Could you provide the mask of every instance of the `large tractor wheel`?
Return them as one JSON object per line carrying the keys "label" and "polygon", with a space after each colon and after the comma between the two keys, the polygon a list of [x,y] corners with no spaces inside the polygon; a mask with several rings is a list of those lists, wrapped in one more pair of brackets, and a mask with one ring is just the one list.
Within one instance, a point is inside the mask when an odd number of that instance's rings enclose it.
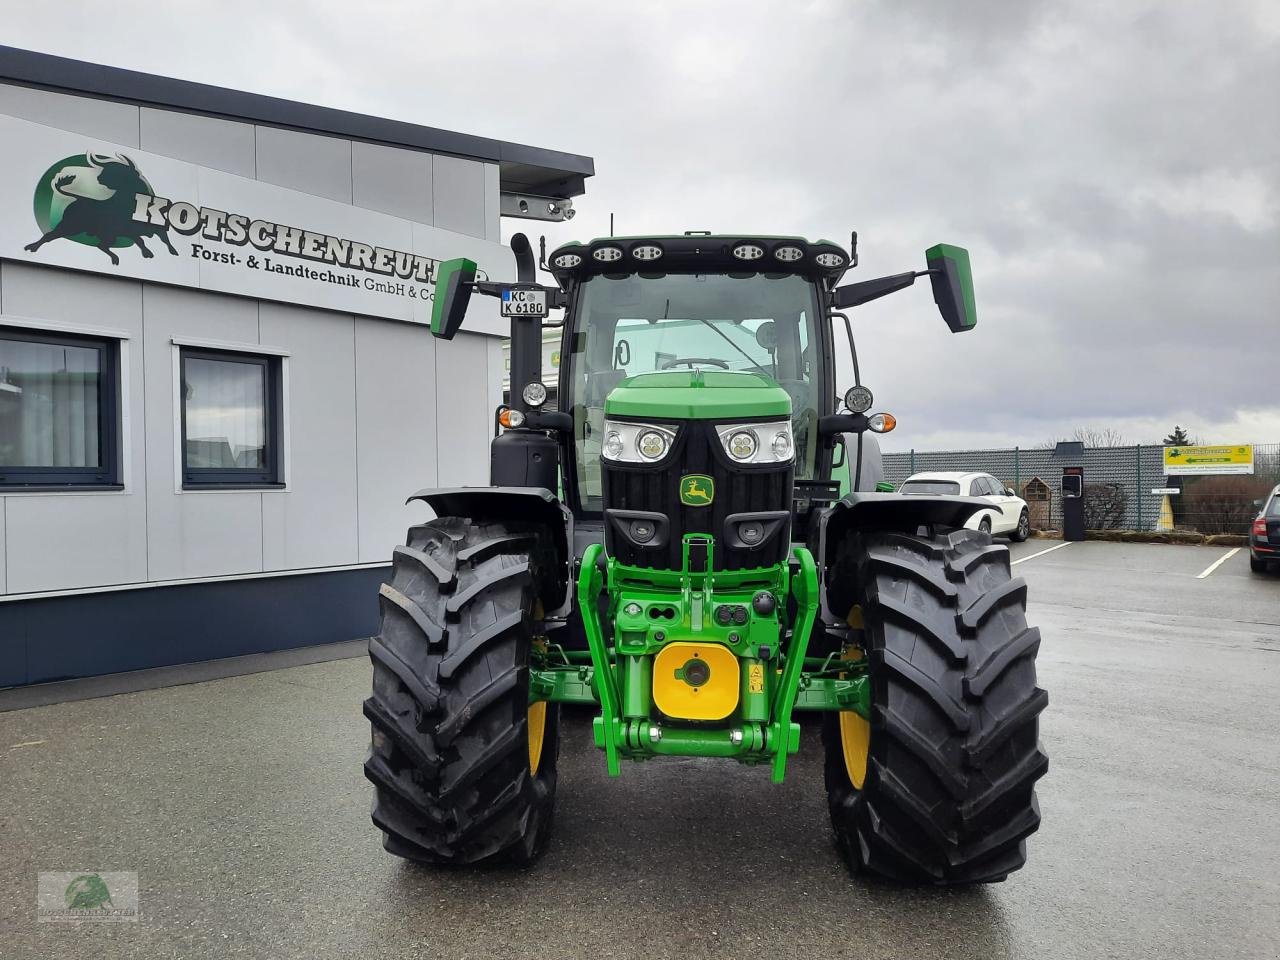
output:
{"label": "large tractor wheel", "polygon": [[509,525],[480,525],[452,517],[410,528],[407,546],[395,548],[393,579],[381,589],[381,628],[369,647],[374,669],[373,693],[363,708],[372,725],[372,746],[363,769],[376,788],[371,819],[384,832],[384,846],[390,853],[429,864],[464,865],[499,860],[530,863],[542,852],[550,832],[556,783],[558,712],[554,705],[529,703],[529,656],[540,632],[541,607],[535,595],[539,557],[533,532]]}
{"label": "large tractor wheel", "polygon": [[935,539],[896,533],[869,533],[854,542],[834,573],[847,581],[828,594],[854,599],[848,619],[868,658],[872,700],[870,723],[852,712],[829,715],[824,725],[825,775],[831,819],[841,851],[854,872],[869,872],[904,882],[946,885],[1000,881],[1025,863],[1025,839],[1041,821],[1033,784],[1047,771],[1047,758],[1038,741],[1038,717],[1048,699],[1036,683],[1035,657],[1040,641],[1038,629],[1026,626],[1024,581],[1011,578],[1007,547],[993,545],[986,533],[962,530]]}

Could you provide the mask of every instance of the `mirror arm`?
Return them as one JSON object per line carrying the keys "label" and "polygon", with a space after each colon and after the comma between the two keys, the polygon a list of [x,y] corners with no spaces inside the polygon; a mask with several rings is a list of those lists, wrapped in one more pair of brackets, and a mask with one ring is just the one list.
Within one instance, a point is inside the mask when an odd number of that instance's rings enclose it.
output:
{"label": "mirror arm", "polygon": [[904,273],[870,280],[838,287],[833,291],[832,297],[835,308],[842,309],[861,305],[911,286],[917,277],[928,275],[936,271],[925,270]]}

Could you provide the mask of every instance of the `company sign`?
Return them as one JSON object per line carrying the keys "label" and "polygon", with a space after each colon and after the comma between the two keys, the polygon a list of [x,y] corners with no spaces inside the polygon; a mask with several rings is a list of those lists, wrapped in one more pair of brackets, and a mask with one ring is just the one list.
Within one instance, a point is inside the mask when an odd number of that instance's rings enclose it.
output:
{"label": "company sign", "polygon": [[1254,450],[1252,445],[1231,445],[1227,446],[1170,446],[1163,449],[1164,473],[1169,476],[1190,475],[1238,474],[1254,474]]}
{"label": "company sign", "polygon": [[[439,261],[465,255],[494,280],[514,277],[514,256],[502,245],[266,183],[1,115],[0,140],[7,145],[0,155],[0,257],[54,266],[427,324]],[[506,328],[486,298],[476,298],[463,328],[501,334]],[[429,189],[429,185],[405,183],[404,190]]]}

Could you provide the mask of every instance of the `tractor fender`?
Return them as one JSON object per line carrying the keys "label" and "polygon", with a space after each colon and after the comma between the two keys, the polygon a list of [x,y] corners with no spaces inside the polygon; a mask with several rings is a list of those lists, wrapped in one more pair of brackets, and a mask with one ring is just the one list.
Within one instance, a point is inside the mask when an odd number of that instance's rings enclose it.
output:
{"label": "tractor fender", "polygon": [[560,619],[568,616],[573,606],[572,548],[573,538],[573,517],[567,507],[548,489],[525,487],[462,487],[458,488],[425,488],[408,497],[406,502],[423,501],[439,516],[467,518],[477,523],[496,522],[514,522],[536,525],[555,550],[555,568],[549,572],[549,581],[539,586],[548,619]]}
{"label": "tractor fender", "polygon": [[978,498],[933,494],[910,494],[863,492],[851,492],[822,513],[819,520],[818,550],[823,574],[821,578],[821,607],[824,617],[840,623],[848,612],[828,608],[828,588],[844,542],[854,532],[866,530],[894,530],[913,534],[922,525],[961,528],[976,512],[1001,509],[997,506]]}

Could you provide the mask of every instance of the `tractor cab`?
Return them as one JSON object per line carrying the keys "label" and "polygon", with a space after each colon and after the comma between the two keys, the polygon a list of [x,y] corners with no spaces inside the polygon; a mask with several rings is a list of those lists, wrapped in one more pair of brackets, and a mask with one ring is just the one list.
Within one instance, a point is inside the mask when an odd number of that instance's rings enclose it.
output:
{"label": "tractor cab", "polygon": [[[843,307],[863,303],[912,284],[917,276],[930,275],[944,319],[958,332],[975,324],[967,253],[942,244],[927,252],[928,269],[841,287],[838,281],[856,261],[856,233],[849,251],[832,242],[785,236],[717,236],[693,231],[682,235],[599,239],[562,245],[541,261],[557,282],[555,288],[536,285],[532,250],[522,234],[512,239],[520,274],[517,283],[501,284],[476,280],[474,263],[449,260],[440,270],[432,328],[448,339],[461,323],[471,292],[502,297],[503,313],[512,319],[512,375],[509,407],[498,412],[506,431],[493,443],[491,481],[497,486],[526,486],[559,491],[579,525],[578,555],[586,542],[599,540],[604,527],[608,399],[616,388],[650,389],[700,377],[692,419],[699,420],[720,391],[767,383],[782,390],[789,400],[791,478],[783,501],[769,506],[796,512],[795,539],[804,541],[813,509],[830,503],[862,473],[863,432],[893,429],[893,417],[868,417],[872,394],[858,382],[843,415],[838,412],[833,325]],[[541,329],[555,309],[563,309],[557,412],[542,409],[548,394],[541,372]],[[654,464],[664,456],[636,451],[639,466]],[[833,480],[833,465],[847,475]]]}

